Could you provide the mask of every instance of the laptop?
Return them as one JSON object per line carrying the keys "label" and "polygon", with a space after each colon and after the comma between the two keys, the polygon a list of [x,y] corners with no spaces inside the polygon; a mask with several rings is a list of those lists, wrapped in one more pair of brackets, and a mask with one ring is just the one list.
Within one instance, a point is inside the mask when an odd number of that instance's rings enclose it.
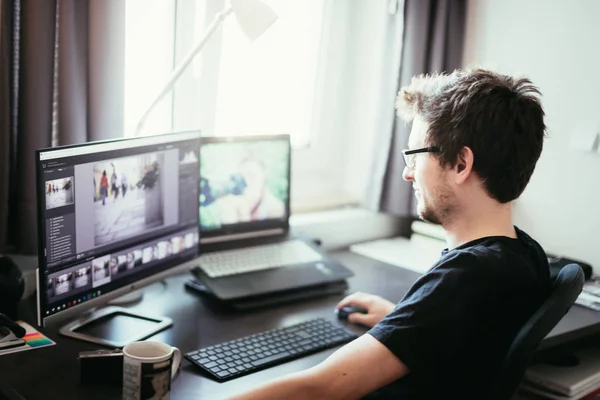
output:
{"label": "laptop", "polygon": [[219,300],[232,301],[243,299],[263,306],[269,297],[278,298],[287,294],[295,299],[302,297],[303,293],[313,296],[319,291],[324,293],[343,292],[347,287],[345,279],[354,274],[339,262],[330,258],[312,240],[290,235],[290,196],[291,156],[290,135],[276,135],[221,137],[203,137],[200,154],[200,250],[199,265],[193,272],[196,278],[196,288],[208,292]]}

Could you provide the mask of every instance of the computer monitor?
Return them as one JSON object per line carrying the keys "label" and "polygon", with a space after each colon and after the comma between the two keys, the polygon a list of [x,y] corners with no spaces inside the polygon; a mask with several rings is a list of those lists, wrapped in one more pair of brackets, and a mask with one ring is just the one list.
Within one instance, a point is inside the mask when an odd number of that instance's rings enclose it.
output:
{"label": "computer monitor", "polygon": [[290,136],[285,134],[273,135],[227,137],[203,137],[200,158],[200,235],[202,244],[206,244],[260,237],[286,235],[289,230],[290,202],[290,183],[291,155]]}
{"label": "computer monitor", "polygon": [[[195,131],[89,143],[78,145],[41,149],[36,153],[39,266],[37,273],[38,303],[38,322],[42,327],[51,321],[71,316],[81,316],[83,312],[162,278],[198,255],[198,195],[200,132]],[[170,325],[169,318],[137,317],[127,311],[110,309],[108,314],[106,308],[61,328],[61,333],[90,341],[119,347],[131,341],[138,340]],[[115,329],[114,323],[123,323],[127,329]],[[102,330],[100,322],[110,327]]]}

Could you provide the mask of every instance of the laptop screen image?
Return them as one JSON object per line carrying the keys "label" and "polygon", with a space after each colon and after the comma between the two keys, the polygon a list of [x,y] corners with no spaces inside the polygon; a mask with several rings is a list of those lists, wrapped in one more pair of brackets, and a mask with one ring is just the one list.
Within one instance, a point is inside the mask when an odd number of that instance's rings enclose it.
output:
{"label": "laptop screen image", "polygon": [[266,136],[220,137],[204,137],[201,145],[200,168],[200,203],[199,220],[201,231],[201,242],[206,243],[265,236],[286,234],[289,228],[290,200],[290,162],[291,152],[289,135],[270,135]]}

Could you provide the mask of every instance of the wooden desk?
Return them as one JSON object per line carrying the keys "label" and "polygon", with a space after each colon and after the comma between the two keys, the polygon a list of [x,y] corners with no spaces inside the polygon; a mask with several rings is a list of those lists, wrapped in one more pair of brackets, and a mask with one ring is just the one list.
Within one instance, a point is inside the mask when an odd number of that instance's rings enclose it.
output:
{"label": "wooden desk", "polygon": [[[196,294],[185,290],[184,283],[188,274],[169,277],[164,283],[157,283],[146,288],[143,301],[130,308],[148,314],[170,316],[175,323],[172,327],[149,338],[171,344],[186,352],[239,337],[317,317],[323,317],[337,321],[333,313],[334,306],[343,296],[329,296],[247,312],[229,312],[216,309],[206,303]],[[79,385],[79,367],[77,359],[79,351],[94,350],[99,346],[57,335],[58,326],[41,329],[56,342],[55,346],[0,357],[0,383],[15,389],[27,399],[120,399],[121,391],[119,387],[88,387]],[[308,368],[322,361],[336,349],[332,349],[223,383],[217,383],[184,359],[181,370],[172,387],[172,398],[177,400],[222,398],[244,390],[270,379]],[[355,276],[349,279],[350,288],[349,292],[360,291],[378,294],[394,302],[398,302],[419,275],[414,272],[386,264],[345,251],[332,254],[354,271]],[[574,307],[546,340],[553,345],[600,331],[600,314],[580,307]],[[22,318],[32,323],[35,321],[35,306],[33,298],[22,303]],[[364,333],[366,329],[346,324],[349,329],[359,334]]]}

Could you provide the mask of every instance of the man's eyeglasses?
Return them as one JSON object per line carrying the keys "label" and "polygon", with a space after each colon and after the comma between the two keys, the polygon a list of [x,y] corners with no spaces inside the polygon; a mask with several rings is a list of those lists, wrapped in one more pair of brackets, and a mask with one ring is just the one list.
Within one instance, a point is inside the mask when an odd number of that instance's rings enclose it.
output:
{"label": "man's eyeglasses", "polygon": [[415,158],[416,154],[422,153],[433,152],[438,152],[440,151],[438,147],[432,146],[434,147],[427,147],[416,149],[411,150],[405,149],[401,151],[405,164],[408,169],[413,169],[415,166]]}

